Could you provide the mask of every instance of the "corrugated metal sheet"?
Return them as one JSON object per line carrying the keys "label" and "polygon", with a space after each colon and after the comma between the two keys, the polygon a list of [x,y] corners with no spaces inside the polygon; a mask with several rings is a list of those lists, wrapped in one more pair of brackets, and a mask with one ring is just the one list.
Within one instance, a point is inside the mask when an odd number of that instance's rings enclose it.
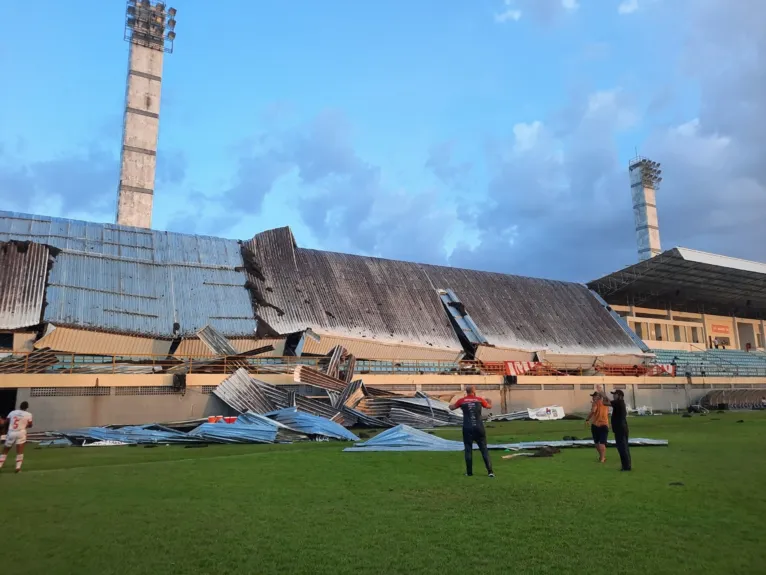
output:
{"label": "corrugated metal sheet", "polygon": [[[253,253],[264,280],[253,274],[251,280],[260,293],[256,299],[260,299],[259,315],[279,333],[291,333],[309,328],[338,336],[390,343],[429,347],[460,352],[462,347],[435,291],[419,268],[413,264],[296,248],[288,227],[262,233],[246,244]],[[353,355],[361,356],[348,348]]]}
{"label": "corrugated metal sheet", "polygon": [[154,355],[168,355],[171,344],[171,340],[160,340],[149,338],[76,329],[71,328],[50,326],[48,333],[35,343],[35,348],[39,349],[46,348],[61,352],[90,355],[149,356]]}
{"label": "corrugated metal sheet", "polygon": [[437,293],[437,289],[452,289],[489,343],[498,347],[526,351],[549,350],[556,353],[604,355],[641,353],[635,344],[585,286],[579,284],[357,256],[297,248],[288,227],[257,234],[245,247],[253,253],[251,281],[258,291],[256,299],[260,301],[258,313],[271,327],[282,333],[301,331],[307,328],[339,336],[390,343],[458,350],[462,349]]}
{"label": "corrugated metal sheet", "polygon": [[0,329],[13,330],[38,325],[41,321],[49,259],[49,249],[43,245],[28,242],[0,241]]}
{"label": "corrugated metal sheet", "polygon": [[514,350],[597,355],[640,353],[634,343],[583,285],[318,251],[297,248],[288,227],[258,234],[248,245],[255,257],[247,255],[244,262],[238,241],[0,212],[0,241],[17,240],[45,243],[60,249],[50,274],[44,320],[57,325],[171,339],[177,322],[180,335],[190,335],[209,324],[226,337],[252,337],[257,327],[252,305],[255,300],[260,318],[282,335],[309,329],[358,342],[404,346],[393,353],[382,347],[362,349],[346,341],[305,343],[322,355],[340,343],[359,358],[406,359],[411,347],[412,359],[455,359],[463,350],[436,290],[452,290],[490,345]]}
{"label": "corrugated metal sheet", "polygon": [[99,224],[5,212],[0,212],[0,241],[17,240],[43,243],[61,249],[50,273],[45,320],[54,324],[170,338],[174,335],[174,323],[180,324],[180,335],[190,335],[209,324],[226,336],[253,336],[256,326],[249,293],[245,286],[246,278],[239,243],[233,240],[156,231],[108,224]]}
{"label": "corrugated metal sheet", "polygon": [[[280,357],[284,355],[285,338],[229,338],[229,342],[237,351],[237,353],[243,353],[270,345],[274,347],[273,351],[261,354],[257,357]],[[200,358],[209,357],[214,357],[209,348],[198,338],[189,338],[182,340],[179,346],[174,353],[175,356],[194,357]]]}
{"label": "corrugated metal sheet", "polygon": [[208,325],[197,332],[197,336],[209,349],[215,356],[233,356],[238,353],[231,343],[215,329]]}
{"label": "corrugated metal sheet", "polygon": [[[406,425],[400,425],[392,429],[385,431],[365,442],[358,443],[352,447],[344,449],[345,452],[384,451],[463,451],[463,442],[449,440],[435,436]],[[572,448],[592,446],[592,442],[588,440],[554,440],[550,441],[537,441],[503,444],[488,444],[488,449],[500,449],[516,451],[527,449],[539,449],[545,447]],[[667,446],[669,441],[660,439],[632,438],[628,441],[631,446]],[[614,440],[610,440],[609,444],[614,446]],[[477,449],[476,443],[473,449]]]}
{"label": "corrugated metal sheet", "polygon": [[377,360],[390,360],[394,361],[411,360],[456,361],[464,355],[462,349],[439,349],[427,346],[411,346],[380,342],[372,340],[356,339],[325,334],[320,334],[320,342],[307,336],[304,340],[302,354],[325,355],[336,346],[345,347],[351,354],[360,359]]}

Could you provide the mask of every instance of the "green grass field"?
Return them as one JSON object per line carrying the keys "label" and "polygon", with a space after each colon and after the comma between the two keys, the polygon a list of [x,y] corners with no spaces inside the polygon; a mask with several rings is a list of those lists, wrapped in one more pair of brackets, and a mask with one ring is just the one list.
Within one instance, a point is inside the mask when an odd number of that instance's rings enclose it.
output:
{"label": "green grass field", "polygon": [[[598,465],[593,448],[565,450],[554,458],[500,460],[500,452],[493,452],[497,478],[464,477],[461,453],[342,453],[340,443],[279,446],[211,446],[204,449],[120,447],[81,449],[28,449],[24,474],[13,475],[11,459],[0,477],[0,507],[3,523],[2,567],[29,574],[166,574],[235,573],[259,574],[514,573],[765,573],[766,561],[766,416],[756,413],[714,414],[704,417],[661,416],[631,419],[631,435],[670,439],[670,448],[634,448],[634,472],[619,473],[616,450],[610,448],[606,465]],[[587,435],[582,421],[496,423],[487,430],[492,442]],[[449,429],[443,435],[456,439],[459,432]]]}

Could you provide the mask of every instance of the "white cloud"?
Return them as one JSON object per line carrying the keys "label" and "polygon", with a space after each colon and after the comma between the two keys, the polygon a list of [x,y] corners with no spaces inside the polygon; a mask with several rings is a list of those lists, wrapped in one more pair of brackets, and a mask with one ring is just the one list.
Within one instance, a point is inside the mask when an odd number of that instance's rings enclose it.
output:
{"label": "white cloud", "polygon": [[577,10],[580,6],[578,0],[561,0],[561,4],[564,9],[571,11]]}
{"label": "white cloud", "polygon": [[621,14],[630,14],[635,12],[639,9],[639,5],[638,0],[623,0],[618,7],[618,12]]}
{"label": "white cloud", "polygon": [[666,149],[671,150],[678,161],[682,161],[693,169],[721,170],[732,162],[731,151],[732,141],[730,137],[717,134],[704,133],[699,119],[695,118],[683,124],[669,128],[665,136],[664,145]]}
{"label": "white cloud", "polygon": [[510,21],[517,21],[521,18],[522,14],[521,10],[514,7],[514,0],[504,0],[505,9],[502,13],[495,14],[495,21],[498,23],[504,23]]}
{"label": "white cloud", "polygon": [[605,90],[592,93],[588,96],[585,117],[586,120],[601,120],[606,119],[618,130],[626,130],[636,125],[640,120],[639,116],[627,100],[628,99],[621,88],[617,88],[610,90]]}
{"label": "white cloud", "polygon": [[522,14],[520,10],[513,9],[509,9],[504,12],[495,15],[495,21],[499,23],[504,23],[512,20],[517,21],[520,19]]}
{"label": "white cloud", "polygon": [[529,151],[535,148],[539,142],[543,126],[540,121],[535,121],[530,123],[518,123],[513,127],[514,141],[514,151],[519,152]]}

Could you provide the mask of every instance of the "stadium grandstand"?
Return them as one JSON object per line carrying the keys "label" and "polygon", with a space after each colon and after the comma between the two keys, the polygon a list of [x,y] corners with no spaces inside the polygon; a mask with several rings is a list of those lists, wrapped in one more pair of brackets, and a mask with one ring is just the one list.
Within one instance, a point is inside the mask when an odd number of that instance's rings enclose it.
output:
{"label": "stadium grandstand", "polygon": [[[340,345],[356,358],[355,375],[369,384],[395,393],[420,391],[448,398],[473,383],[496,400],[497,412],[538,405],[562,405],[569,410],[585,410],[591,391],[613,385],[627,390],[631,405],[659,408],[694,403],[711,389],[766,388],[766,354],[763,350],[766,265],[681,249],[671,250],[586,285],[299,248],[289,228],[269,230],[242,241],[0,211],[0,354],[0,411],[25,399],[34,402],[36,417],[45,429],[78,426],[180,420],[224,413],[227,408],[210,392],[243,361],[226,361],[226,348],[244,356],[247,368],[265,382],[295,387],[290,370],[297,364],[314,365]],[[221,350],[199,335],[208,327],[228,340]],[[178,365],[185,366],[180,384]]]}
{"label": "stadium grandstand", "polygon": [[766,309],[766,264],[733,258],[682,248],[675,248],[594,281],[589,284],[628,324],[650,349],[658,363],[675,364],[679,374],[695,376],[743,376],[766,377],[766,355],[764,348]]}

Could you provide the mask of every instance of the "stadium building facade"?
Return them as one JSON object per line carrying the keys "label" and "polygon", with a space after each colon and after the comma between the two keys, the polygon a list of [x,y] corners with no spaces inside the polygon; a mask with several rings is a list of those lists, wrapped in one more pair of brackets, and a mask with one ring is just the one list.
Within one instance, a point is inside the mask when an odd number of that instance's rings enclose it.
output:
{"label": "stadium building facade", "polygon": [[[497,400],[496,412],[537,405],[559,404],[572,411],[586,408],[589,393],[599,386],[617,385],[632,391],[631,403],[659,408],[689,404],[714,386],[766,386],[766,355],[763,351],[766,310],[766,265],[680,249],[672,250],[585,285],[299,248],[288,227],[265,231],[248,242],[0,211],[0,351],[10,356],[0,363],[0,383],[5,410],[26,398],[36,406],[36,419],[46,428],[190,419],[227,411],[210,392],[232,370],[224,365],[218,373],[188,373],[181,389],[164,367],[173,362],[207,359],[216,354],[196,335],[208,325],[224,336],[238,352],[257,352],[257,362],[278,365],[323,356],[340,344],[358,359],[357,376],[392,391],[421,391],[448,397],[472,383]],[[257,376],[273,384],[294,385],[289,373],[268,373]],[[674,366],[674,375],[646,368],[657,363]],[[43,349],[54,359],[38,364]]]}

